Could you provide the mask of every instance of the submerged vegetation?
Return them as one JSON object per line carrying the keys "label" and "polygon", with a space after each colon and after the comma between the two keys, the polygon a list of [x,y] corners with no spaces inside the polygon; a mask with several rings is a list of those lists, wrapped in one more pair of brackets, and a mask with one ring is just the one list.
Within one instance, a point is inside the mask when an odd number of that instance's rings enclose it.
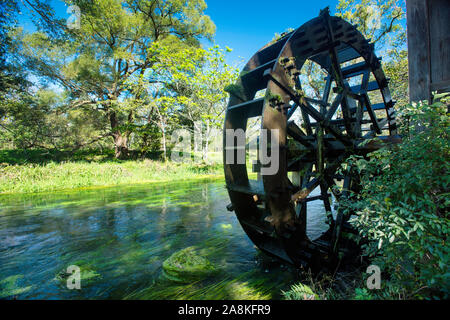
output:
{"label": "submerged vegetation", "polygon": [[202,253],[197,247],[189,247],[175,253],[163,262],[162,269],[163,267],[163,276],[171,281],[182,283],[189,283],[196,280],[200,280],[211,275],[218,270],[213,266],[209,260],[201,255]]}
{"label": "submerged vegetation", "polygon": [[20,283],[23,278],[23,275],[13,275],[15,276],[10,276],[0,281],[0,299],[17,296],[21,294],[25,293],[31,290],[33,286],[21,286]]}
{"label": "submerged vegetation", "polygon": [[[223,181],[191,181],[166,184],[133,185],[126,188],[118,187],[36,194],[4,195],[0,197],[0,237],[5,240],[0,243],[0,249],[6,248],[0,268],[0,289],[5,298],[32,299],[210,299],[281,299],[281,290],[287,290],[290,283],[296,280],[295,270],[258,252],[244,234],[235,218],[226,210],[227,194]],[[67,290],[65,281],[68,277],[65,270],[72,265],[80,266],[82,290]],[[175,266],[175,274],[183,278],[183,283],[173,281],[164,277],[164,264]],[[198,265],[207,266],[207,276],[195,276],[186,281],[187,270],[196,272]]]}
{"label": "submerged vegetation", "polygon": [[[84,286],[88,285],[102,278],[100,274],[95,271],[91,264],[85,261],[77,261],[72,264],[80,268],[80,282],[82,282]],[[62,270],[55,276],[55,280],[60,281],[62,285],[66,285],[66,282],[70,274],[67,273],[66,270]]]}
{"label": "submerged vegetation", "polygon": [[124,299],[147,299],[152,300],[156,299],[179,300],[263,300],[276,299],[277,297],[273,292],[278,290],[272,279],[268,279],[257,275],[257,272],[244,272],[236,278],[229,276],[216,282],[207,281],[203,282],[192,282],[188,284],[181,284],[174,286],[169,286],[164,282],[158,282],[146,289],[129,295]]}

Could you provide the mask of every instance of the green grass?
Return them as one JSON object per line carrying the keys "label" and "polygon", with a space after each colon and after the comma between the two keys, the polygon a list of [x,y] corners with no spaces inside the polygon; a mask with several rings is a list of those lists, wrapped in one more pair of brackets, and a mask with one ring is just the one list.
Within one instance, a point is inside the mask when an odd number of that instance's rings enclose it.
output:
{"label": "green grass", "polygon": [[12,165],[0,162],[0,194],[15,193],[33,193],[93,187],[160,182],[188,180],[202,178],[223,176],[223,169],[221,164],[212,165],[166,162],[145,159],[147,160],[114,161],[92,162],[83,161],[75,162],[51,162],[40,164],[33,163]]}
{"label": "green grass", "polygon": [[[81,161],[94,162],[110,162],[114,160],[114,150],[103,150],[103,151],[95,149],[90,150],[88,149],[84,150],[72,151],[50,150],[34,149],[27,150],[21,149],[8,150],[0,149],[0,165],[6,166],[4,165],[45,164],[51,162],[61,163],[62,162],[77,162]],[[156,154],[154,158],[157,158]]]}

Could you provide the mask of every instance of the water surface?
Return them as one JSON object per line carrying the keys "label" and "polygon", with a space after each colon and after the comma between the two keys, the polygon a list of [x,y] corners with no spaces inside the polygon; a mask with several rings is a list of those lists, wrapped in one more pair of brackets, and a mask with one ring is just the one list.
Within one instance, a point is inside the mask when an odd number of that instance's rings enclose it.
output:
{"label": "water surface", "polygon": [[[296,279],[295,270],[259,252],[247,238],[233,214],[225,210],[229,201],[224,182],[220,180],[164,184],[143,185],[32,195],[0,195],[0,298],[38,299],[281,299],[281,290],[287,290]],[[205,279],[183,284],[172,282],[161,276],[162,263],[175,252],[194,245],[218,268],[217,273]],[[82,270],[81,290],[68,290],[65,269],[71,265],[78,265]],[[322,208],[319,204],[309,208],[311,232],[318,235],[324,226],[321,217],[312,213]]]}

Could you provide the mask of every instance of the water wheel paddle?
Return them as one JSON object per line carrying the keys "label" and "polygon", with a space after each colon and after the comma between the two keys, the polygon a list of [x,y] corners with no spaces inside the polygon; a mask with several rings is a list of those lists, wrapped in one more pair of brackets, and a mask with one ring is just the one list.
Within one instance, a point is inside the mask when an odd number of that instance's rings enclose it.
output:
{"label": "water wheel paddle", "polygon": [[[295,265],[321,266],[336,262],[340,258],[352,255],[353,243],[344,236],[356,232],[348,223],[349,216],[338,209],[333,215],[332,202],[338,203],[356,193],[360,187],[357,177],[347,170],[345,175],[337,172],[342,163],[351,155],[366,155],[387,142],[398,142],[394,110],[387,80],[373,46],[354,26],[340,18],[329,15],[329,11],[325,8],[318,17],[309,21],[296,30],[283,35],[257,52],[245,66],[237,83],[227,88],[230,96],[224,127],[224,167],[227,187],[231,201],[228,210],[234,211],[243,229],[256,246],[265,252]],[[254,118],[259,119],[261,131],[278,131],[279,170],[275,174],[265,175],[258,174],[258,180],[249,180],[246,161],[226,161],[238,157],[239,150],[246,147],[238,144],[229,147],[225,133],[230,130],[247,132]],[[329,227],[318,239],[310,239],[307,235],[308,203],[320,200],[323,204],[323,217],[328,220]],[[320,88],[320,92],[312,96],[313,91],[300,70],[307,65],[316,64],[324,75],[322,84],[315,84],[315,88]],[[261,171],[262,163],[255,163],[252,170]],[[380,142],[367,141],[376,138]]]}

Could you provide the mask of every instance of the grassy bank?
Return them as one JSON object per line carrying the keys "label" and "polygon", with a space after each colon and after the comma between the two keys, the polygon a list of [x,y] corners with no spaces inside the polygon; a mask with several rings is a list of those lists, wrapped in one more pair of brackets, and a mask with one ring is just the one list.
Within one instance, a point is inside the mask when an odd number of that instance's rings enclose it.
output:
{"label": "grassy bank", "polygon": [[7,163],[0,163],[0,194],[15,193],[29,193],[53,191],[101,186],[113,186],[117,185],[186,180],[210,177],[219,177],[223,175],[223,169],[221,165],[204,165],[200,164],[164,162],[146,159],[146,160],[127,161],[77,162],[50,162],[39,164],[33,163],[12,165]]}

